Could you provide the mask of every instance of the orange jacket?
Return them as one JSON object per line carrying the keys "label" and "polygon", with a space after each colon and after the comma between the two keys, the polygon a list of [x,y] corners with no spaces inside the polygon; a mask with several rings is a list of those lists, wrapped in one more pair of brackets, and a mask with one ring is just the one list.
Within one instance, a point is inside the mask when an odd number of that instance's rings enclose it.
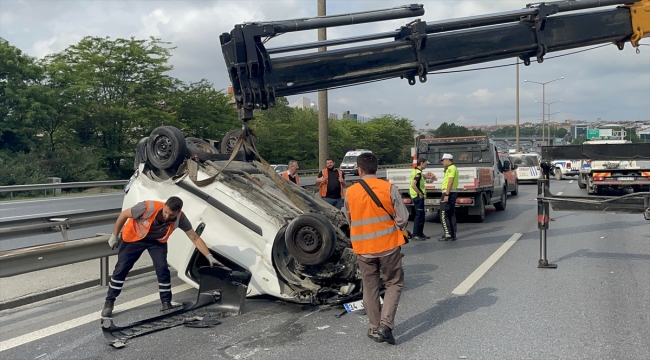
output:
{"label": "orange jacket", "polygon": [[[381,253],[395,248],[405,243],[403,234],[384,209],[378,207],[360,184],[354,184],[347,189],[346,195],[350,219],[350,237],[354,252],[361,255]],[[391,184],[384,180],[373,178],[363,179],[375,193],[387,211],[394,215],[395,211],[390,196]]]}
{"label": "orange jacket", "polygon": [[[327,191],[327,183],[320,183],[319,190],[320,196],[322,197],[326,197]],[[326,168],[322,170],[323,177],[324,179],[328,179],[328,169]],[[343,191],[343,186],[340,186],[340,195],[342,199],[344,194]],[[338,173],[338,177],[340,178],[342,177],[342,173],[339,169],[335,169]]]}
{"label": "orange jacket", "polygon": [[[284,172],[283,171],[282,175],[284,178],[290,181],[291,181],[289,172],[288,170]],[[296,173],[295,177],[294,177],[296,181],[296,185],[299,185],[299,177],[297,173]]]}
{"label": "orange jacket", "polygon": [[[122,239],[126,242],[133,242],[141,240],[146,237],[159,211],[164,207],[164,203],[159,201],[150,201],[145,201],[146,210],[141,218],[136,220],[129,218],[122,230]],[[163,238],[158,240],[163,243],[166,243],[169,237],[175,229],[179,227],[180,219],[182,212],[179,213],[174,222],[170,224],[167,232]]]}

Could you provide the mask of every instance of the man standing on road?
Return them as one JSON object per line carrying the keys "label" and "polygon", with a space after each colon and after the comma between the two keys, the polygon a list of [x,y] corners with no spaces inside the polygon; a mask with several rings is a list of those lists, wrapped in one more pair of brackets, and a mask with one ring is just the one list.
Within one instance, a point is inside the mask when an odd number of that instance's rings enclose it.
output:
{"label": "man standing on road", "polygon": [[329,158],[326,161],[326,168],[321,171],[315,181],[320,187],[319,192],[322,199],[338,209],[341,209],[343,202],[343,190],[345,186],[344,174],[338,169],[334,167],[335,163],[333,159]]}
{"label": "man standing on road", "polygon": [[417,161],[417,166],[412,171],[410,178],[410,185],[409,192],[414,208],[415,214],[412,233],[412,239],[418,241],[423,241],[430,238],[423,233],[423,231],[425,220],[425,210],[424,205],[426,196],[425,181],[423,171],[427,165],[427,159],[421,156]]}
{"label": "man standing on road", "polygon": [[296,160],[290,160],[288,164],[288,170],[283,173],[283,177],[288,180],[296,184],[297,185],[299,185],[299,178],[297,172],[299,168],[298,163]]}
{"label": "man standing on road", "polygon": [[455,191],[458,185],[459,174],[457,168],[453,163],[453,158],[452,154],[444,153],[441,160],[444,166],[444,177],[441,188],[443,192],[442,194],[440,206],[441,211],[440,218],[445,233],[438,239],[439,241],[456,240],[456,222],[455,207],[457,196],[457,192]]}
{"label": "man standing on road", "polygon": [[[350,237],[353,249],[357,256],[358,265],[361,273],[363,288],[363,304],[369,319],[370,325],[367,336],[377,342],[385,342],[394,345],[395,339],[392,334],[395,316],[404,283],[404,275],[402,267],[401,247],[405,242],[401,229],[405,229],[408,221],[408,211],[403,203],[396,187],[390,183],[376,177],[378,162],[376,155],[369,153],[358,155],[357,162],[359,175],[377,197],[384,208],[378,207],[365,188],[359,183],[353,185],[347,190],[343,211],[350,226]],[[380,296],[379,292],[381,284],[380,271],[383,275],[383,280],[386,287],[383,306],[380,305]]]}
{"label": "man standing on road", "polygon": [[144,251],[148,250],[154,266],[158,280],[159,292],[163,311],[174,307],[171,302],[172,298],[170,273],[167,262],[167,240],[174,230],[179,228],[186,233],[189,238],[206,258],[211,266],[225,267],[213,257],[205,243],[193,229],[191,224],[187,218],[182,212],[183,200],[173,195],[165,203],[158,201],[145,201],[123,211],[119,215],[112,234],[108,242],[110,247],[114,249],[118,242],[118,235],[121,231],[122,242],[119,247],[118,260],[110,281],[105,304],[101,314],[102,317],[111,317],[115,300],[121,291],[128,273]]}

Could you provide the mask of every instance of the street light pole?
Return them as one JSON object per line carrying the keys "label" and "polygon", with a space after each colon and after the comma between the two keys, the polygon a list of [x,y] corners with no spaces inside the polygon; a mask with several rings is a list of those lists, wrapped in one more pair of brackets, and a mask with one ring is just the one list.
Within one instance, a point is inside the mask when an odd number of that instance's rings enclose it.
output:
{"label": "street light pole", "polygon": [[[318,90],[318,122],[319,164],[319,168],[324,169],[326,160],[329,156],[328,135],[328,125],[329,121],[328,106],[328,97],[327,90]],[[317,0],[317,16],[326,16],[326,0]],[[318,41],[323,41],[327,39],[326,28],[318,28]],[[317,52],[322,52],[326,51],[326,47],[319,47]]]}
{"label": "street light pole", "polygon": [[520,151],[520,121],[519,114],[520,116],[519,107],[519,59],[517,56],[516,61],[516,152],[519,153]]}
{"label": "street light pole", "polygon": [[543,89],[543,97],[542,106],[543,110],[542,125],[542,142],[543,144],[545,139],[544,135],[545,115],[545,105],[544,107],[545,101],[545,85],[555,81],[564,79],[564,77],[562,77],[546,82],[539,82],[527,80],[524,80],[524,82],[529,82],[538,84],[542,85]]}

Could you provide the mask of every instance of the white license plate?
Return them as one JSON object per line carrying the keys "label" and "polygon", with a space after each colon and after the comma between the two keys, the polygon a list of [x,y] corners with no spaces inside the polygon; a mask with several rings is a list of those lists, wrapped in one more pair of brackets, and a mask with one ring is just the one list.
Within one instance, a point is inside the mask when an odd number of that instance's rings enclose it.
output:
{"label": "white license plate", "polygon": [[636,179],[633,177],[618,177],[618,180],[621,181],[633,181]]}
{"label": "white license plate", "polygon": [[[348,313],[364,309],[363,302],[363,300],[359,300],[354,302],[344,304],[344,307]],[[384,298],[380,297],[380,302],[383,306],[383,299]]]}
{"label": "white license plate", "polygon": [[440,199],[425,199],[425,205],[439,205],[440,203]]}

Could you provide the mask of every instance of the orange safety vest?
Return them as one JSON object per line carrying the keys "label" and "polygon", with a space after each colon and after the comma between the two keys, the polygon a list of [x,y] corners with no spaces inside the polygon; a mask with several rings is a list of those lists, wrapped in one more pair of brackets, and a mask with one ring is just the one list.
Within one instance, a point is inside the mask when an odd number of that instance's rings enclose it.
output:
{"label": "orange safety vest", "polygon": [[[321,197],[326,197],[327,191],[327,183],[320,183],[320,185],[319,192]],[[328,169],[326,168],[322,170],[323,178],[328,179]],[[344,194],[343,192],[343,188],[344,187],[340,186],[340,195],[342,199]],[[342,173],[339,169],[335,169],[338,173],[338,177],[340,178],[342,177]]]}
{"label": "orange safety vest", "polygon": [[[126,242],[135,242],[141,240],[146,237],[158,213],[164,207],[164,203],[159,201],[150,201],[144,201],[146,209],[142,217],[136,220],[129,218],[122,230],[122,239]],[[157,240],[162,243],[166,243],[169,237],[175,229],[179,227],[180,219],[182,212],[179,213],[174,222],[170,224],[167,232],[164,237]]]}
{"label": "orange safety vest", "polygon": [[[283,177],[288,180],[291,181],[289,172],[288,170],[284,172],[283,173]],[[296,181],[296,185],[299,185],[299,177],[297,173],[296,173],[295,177],[294,177]]]}
{"label": "orange safety vest", "polygon": [[[391,250],[406,243],[403,234],[385,210],[377,206],[362,186],[358,183],[348,187],[346,195],[350,220],[350,238],[354,252],[360,255],[375,254]],[[375,193],[387,211],[393,215],[395,212],[390,195],[391,184],[384,180],[373,178],[363,179]]]}

